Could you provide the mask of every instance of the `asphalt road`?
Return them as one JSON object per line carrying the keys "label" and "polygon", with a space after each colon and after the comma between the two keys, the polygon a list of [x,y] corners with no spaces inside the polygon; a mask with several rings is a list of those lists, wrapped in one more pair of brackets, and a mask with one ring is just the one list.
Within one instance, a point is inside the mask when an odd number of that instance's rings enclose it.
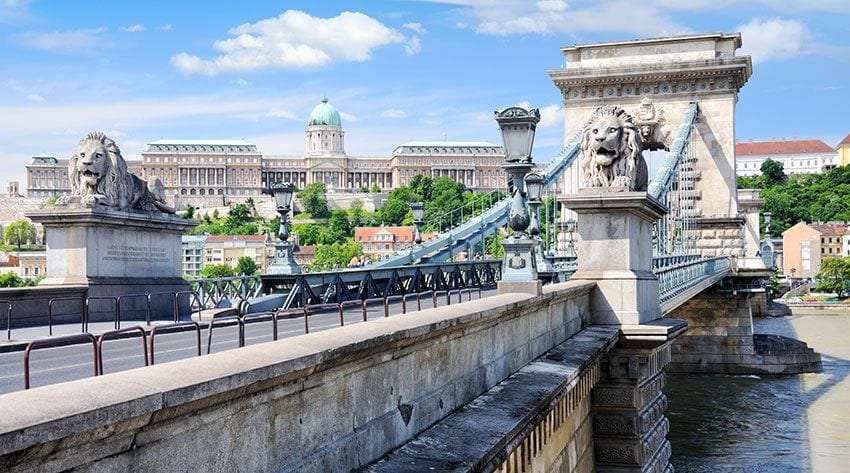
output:
{"label": "asphalt road", "polygon": [[[35,387],[64,382],[94,376],[94,349],[91,344],[34,349],[30,355],[30,387]],[[128,338],[108,339],[103,343],[103,373],[111,373],[145,366],[144,353],[139,334]],[[196,331],[169,332],[159,329],[155,337],[153,358],[156,365],[196,356],[198,349]],[[217,320],[213,326],[211,343],[208,343],[209,330],[204,328],[201,333],[201,350],[203,354],[219,352],[239,348],[238,327],[234,318]],[[0,353],[0,394],[24,389],[24,352],[17,351],[8,353]],[[273,325],[270,317],[247,317],[245,323],[245,346],[272,341]],[[335,307],[311,312],[308,319],[310,333],[340,327],[339,311]],[[303,317],[278,320],[278,339],[286,338],[303,334],[305,330]],[[347,306],[343,314],[343,322],[346,326],[364,322],[360,306]],[[376,303],[369,306],[367,312],[367,320],[384,317],[383,305]],[[65,334],[79,332],[79,324],[56,328],[53,334]],[[402,314],[401,301],[395,301],[389,305],[390,317]],[[416,301],[406,303],[408,313],[416,311]],[[423,299],[422,310],[432,308],[431,302]],[[495,290],[482,291],[482,298],[494,294]],[[446,305],[445,297],[440,297],[437,306]],[[122,327],[133,326],[125,323]],[[478,298],[475,292],[473,301]],[[451,302],[457,304],[457,298]]]}

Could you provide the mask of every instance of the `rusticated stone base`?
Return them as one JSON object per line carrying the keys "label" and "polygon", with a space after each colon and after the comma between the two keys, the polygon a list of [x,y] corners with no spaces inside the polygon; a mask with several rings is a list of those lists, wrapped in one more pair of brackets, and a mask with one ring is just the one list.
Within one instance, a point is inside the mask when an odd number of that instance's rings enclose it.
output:
{"label": "rusticated stone base", "polygon": [[673,470],[669,463],[671,448],[666,436],[670,425],[664,414],[668,400],[661,390],[667,381],[663,370],[670,360],[670,341],[655,342],[630,340],[626,339],[611,352],[602,364],[602,378],[594,389],[593,398],[596,472],[649,472],[660,473]]}
{"label": "rusticated stone base", "polygon": [[765,298],[763,293],[737,293],[705,291],[670,313],[670,317],[687,320],[689,325],[687,332],[678,338],[672,347],[672,360],[666,371],[670,373],[742,374],[793,374],[807,372],[818,372],[822,369],[820,356],[802,342],[791,339],[765,339],[759,344],[754,343],[752,312],[753,298]]}

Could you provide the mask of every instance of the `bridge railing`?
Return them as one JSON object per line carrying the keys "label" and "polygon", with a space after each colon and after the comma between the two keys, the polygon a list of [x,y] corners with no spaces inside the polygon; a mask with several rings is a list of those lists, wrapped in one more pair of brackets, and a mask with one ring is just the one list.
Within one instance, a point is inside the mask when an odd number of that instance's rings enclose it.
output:
{"label": "bridge railing", "polygon": [[683,290],[697,283],[702,280],[723,273],[731,272],[730,256],[722,256],[706,258],[697,255],[670,255],[653,259],[653,271],[659,281],[659,300],[662,304]]}
{"label": "bridge railing", "polygon": [[262,281],[260,275],[249,275],[232,277],[193,279],[188,281],[198,300],[201,308],[212,308],[219,307],[223,304],[235,305],[238,301],[260,296],[262,292]]}
{"label": "bridge railing", "polygon": [[249,301],[243,311],[252,312],[258,310],[287,309],[315,304],[337,303],[354,300],[361,300],[411,294],[422,292],[487,287],[494,287],[501,276],[501,260],[474,260],[470,261],[426,264],[388,268],[367,268],[344,271],[308,273],[295,275],[261,275],[262,295]]}

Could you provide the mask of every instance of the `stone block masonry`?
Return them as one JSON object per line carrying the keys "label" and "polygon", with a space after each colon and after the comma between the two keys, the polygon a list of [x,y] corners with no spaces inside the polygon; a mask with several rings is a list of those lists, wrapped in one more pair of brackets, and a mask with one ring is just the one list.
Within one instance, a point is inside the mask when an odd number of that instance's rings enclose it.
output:
{"label": "stone block masonry", "polygon": [[665,370],[670,373],[743,374],[792,374],[806,372],[816,372],[821,370],[821,357],[802,342],[795,340],[753,336],[752,305],[757,305],[765,298],[763,293],[737,293],[706,290],[671,312],[667,317],[688,320],[688,331],[674,342],[672,349],[672,361]]}

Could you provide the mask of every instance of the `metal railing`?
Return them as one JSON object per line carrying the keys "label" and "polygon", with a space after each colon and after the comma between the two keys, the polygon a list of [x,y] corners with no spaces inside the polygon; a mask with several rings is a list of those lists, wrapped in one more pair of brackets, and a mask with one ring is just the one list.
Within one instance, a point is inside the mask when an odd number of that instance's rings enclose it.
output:
{"label": "metal railing", "polygon": [[89,333],[77,334],[31,341],[25,348],[23,362],[24,384],[24,390],[30,389],[30,354],[34,349],[51,348],[71,344],[74,342],[91,342],[93,350],[93,366],[94,376],[99,376],[99,371],[97,341],[94,336]]}
{"label": "metal railing", "polygon": [[706,279],[726,273],[731,274],[730,256],[720,256],[708,258],[704,258],[698,255],[674,255],[653,259],[653,271],[658,279],[659,287],[659,300],[662,304],[676,295]]}
{"label": "metal railing", "polygon": [[[494,286],[501,276],[501,260],[478,260],[451,263],[429,264],[391,268],[368,268],[351,271],[312,273],[296,275],[262,275],[263,293],[268,295],[246,303],[244,313],[260,312],[276,308],[289,309],[308,305],[370,299],[409,294],[431,290],[444,290]],[[252,306],[259,307],[253,311]]]}
{"label": "metal railing", "polygon": [[244,300],[259,296],[262,290],[262,282],[260,276],[256,275],[251,275],[247,276],[239,276],[222,278],[194,279],[188,281],[192,289],[199,299],[199,305],[204,308],[213,308],[220,307],[224,303],[230,303],[227,305],[233,307],[236,300]]}

